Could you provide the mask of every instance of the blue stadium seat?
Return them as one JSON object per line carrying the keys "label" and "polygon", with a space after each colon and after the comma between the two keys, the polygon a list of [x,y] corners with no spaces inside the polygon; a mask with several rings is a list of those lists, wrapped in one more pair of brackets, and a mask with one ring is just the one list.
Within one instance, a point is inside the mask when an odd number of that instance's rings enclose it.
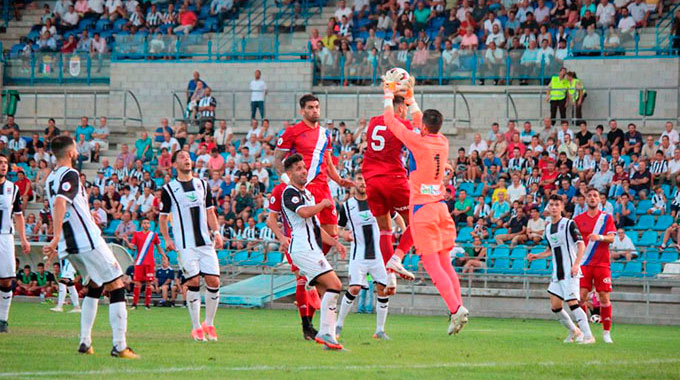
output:
{"label": "blue stadium seat", "polygon": [[611,265],[612,278],[617,278],[621,276],[623,271],[624,271],[624,263],[620,262],[614,262]]}
{"label": "blue stadium seat", "polygon": [[641,259],[643,259],[647,261],[650,261],[655,262],[659,260],[659,251],[656,249],[649,249],[641,255]]}
{"label": "blue stadium seat", "polygon": [[235,265],[245,265],[245,264],[248,259],[248,252],[246,251],[242,250],[236,252],[233,257],[233,262],[231,262]]}
{"label": "blue stadium seat", "polygon": [[503,234],[507,234],[508,232],[509,231],[505,228],[498,228],[493,235],[494,238],[498,236]]}
{"label": "blue stadium seat", "polygon": [[634,227],[635,230],[649,230],[653,229],[655,223],[654,216],[650,215],[642,215],[638,220],[637,224]]}
{"label": "blue stadium seat", "polygon": [[17,44],[13,45],[10,51],[10,58],[13,59],[19,58],[26,44],[20,43]]}
{"label": "blue stadium seat", "polygon": [[638,233],[635,231],[626,231],[625,234],[630,238],[634,245],[638,245]]}
{"label": "blue stadium seat", "polygon": [[464,227],[459,230],[456,241],[463,243],[472,242],[473,238],[470,233],[474,230],[470,227]]}
{"label": "blue stadium seat", "polygon": [[672,190],[670,185],[666,184],[661,184],[660,187],[662,188],[667,199],[670,199],[672,195]]}
{"label": "blue stadium seat", "polygon": [[404,264],[406,268],[410,271],[415,272],[417,272],[418,268],[418,264],[420,260],[420,257],[414,254],[409,254],[407,258],[404,259]]}
{"label": "blue stadium seat", "polygon": [[625,265],[624,270],[621,276],[628,277],[641,277],[642,275],[642,262],[634,260],[629,262],[628,261]]}
{"label": "blue stadium seat", "polygon": [[671,248],[664,250],[661,254],[659,260],[665,263],[677,261],[678,259],[678,252]]}
{"label": "blue stadium seat", "polygon": [[465,190],[467,195],[469,196],[473,194],[471,193],[474,193],[474,184],[469,182],[462,182],[458,187],[459,190]]}
{"label": "blue stadium seat", "polygon": [[508,247],[504,245],[501,245],[491,250],[490,257],[495,258],[509,258],[510,256],[510,251]]}
{"label": "blue stadium seat", "polygon": [[474,197],[478,197],[482,195],[482,193],[484,185],[483,183],[478,183],[476,187],[473,195]]}
{"label": "blue stadium seat", "polygon": [[121,31],[123,27],[127,22],[127,20],[120,18],[113,22],[113,28],[111,28],[115,31]]}
{"label": "blue stadium seat", "polygon": [[218,261],[220,265],[227,265],[228,263],[229,251],[227,250],[218,250],[217,253]]}
{"label": "blue stadium seat", "polygon": [[662,264],[658,263],[647,263],[646,267],[645,276],[648,277],[654,277],[660,273],[662,272]]}
{"label": "blue stadium seat", "polygon": [[641,215],[646,214],[647,210],[649,210],[653,205],[651,201],[652,200],[640,200],[636,208],[636,213],[637,215]]}
{"label": "blue stadium seat", "polygon": [[528,253],[526,248],[521,248],[517,247],[513,249],[511,254],[511,258],[516,259],[525,259]]}
{"label": "blue stadium seat", "polygon": [[520,274],[524,273],[527,262],[526,262],[525,258],[513,258],[512,261],[512,265],[511,269],[507,271],[507,273],[516,274]]}
{"label": "blue stadium seat", "polygon": [[488,272],[491,273],[503,273],[507,272],[510,268],[510,259],[506,258],[499,258],[494,260],[493,266],[489,268]]}
{"label": "blue stadium seat", "polygon": [[255,266],[264,264],[264,255],[262,252],[258,251],[254,251],[252,252],[251,252],[249,257],[245,264],[247,265],[251,265]]}
{"label": "blue stadium seat", "polygon": [[106,18],[101,18],[96,22],[95,26],[95,30],[98,31],[103,31],[111,29],[111,22]]}
{"label": "blue stadium seat", "polygon": [[267,255],[266,265],[269,266],[275,266],[279,264],[283,261],[283,254],[280,252],[269,252]]}
{"label": "blue stadium seat", "polygon": [[649,231],[649,230],[644,232],[639,240],[638,245],[643,246],[654,246],[656,245],[658,236],[656,231]]}
{"label": "blue stadium seat", "polygon": [[104,235],[113,235],[116,229],[121,222],[121,220],[112,220],[110,224],[103,230]]}
{"label": "blue stadium seat", "polygon": [[166,252],[166,256],[168,257],[169,262],[171,266],[175,266],[178,265],[178,259],[177,252],[175,251],[169,251],[171,252]]}
{"label": "blue stadium seat", "polygon": [[673,217],[670,215],[665,214],[667,215],[662,215],[658,216],[656,223],[654,226],[654,230],[659,231],[664,231],[670,227],[673,223]]}
{"label": "blue stadium seat", "polygon": [[550,273],[550,269],[548,269],[548,264],[549,260],[545,259],[540,259],[536,260],[533,260],[529,265],[529,267],[527,271],[528,274],[537,275],[546,275]]}

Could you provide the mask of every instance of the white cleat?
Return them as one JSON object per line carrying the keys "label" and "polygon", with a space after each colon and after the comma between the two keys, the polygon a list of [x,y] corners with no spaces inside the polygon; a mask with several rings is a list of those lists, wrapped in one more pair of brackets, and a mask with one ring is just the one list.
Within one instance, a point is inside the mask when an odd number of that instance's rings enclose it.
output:
{"label": "white cleat", "polygon": [[465,307],[461,305],[458,310],[455,314],[451,314],[450,319],[450,324],[448,330],[448,335],[457,334],[461,331],[468,322],[468,318],[469,312]]}
{"label": "white cleat", "polygon": [[584,340],[583,339],[583,334],[579,328],[578,327],[573,331],[569,331],[568,336],[564,339],[563,343],[572,343],[574,342],[579,343]]}
{"label": "white cleat", "polygon": [[604,331],[603,334],[603,341],[608,344],[613,344],[613,341],[610,334],[610,331]]}
{"label": "white cleat", "polygon": [[396,293],[397,283],[397,279],[395,273],[391,272],[387,273],[387,278],[386,293],[392,295]]}
{"label": "white cleat", "polygon": [[56,306],[52,308],[51,307],[50,311],[57,312],[62,312],[64,311],[62,306]]}
{"label": "white cleat", "polygon": [[578,341],[578,344],[582,344],[586,345],[591,344],[595,344],[596,342],[595,338],[592,336],[588,337],[584,337],[581,341]]}
{"label": "white cleat", "polygon": [[409,271],[405,269],[400,259],[394,254],[388,261],[385,266],[387,271],[397,273],[401,277],[407,280],[411,281],[415,280],[415,275]]}
{"label": "white cleat", "polygon": [[82,309],[79,307],[74,307],[73,309],[68,312],[70,313],[81,313]]}

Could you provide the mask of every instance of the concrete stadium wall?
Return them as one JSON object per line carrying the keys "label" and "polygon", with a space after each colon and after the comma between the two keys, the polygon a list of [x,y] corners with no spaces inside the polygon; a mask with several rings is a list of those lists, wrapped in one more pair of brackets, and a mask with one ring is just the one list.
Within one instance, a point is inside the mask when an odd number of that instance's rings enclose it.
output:
{"label": "concrete stadium wall", "polygon": [[[192,62],[168,63],[159,62],[134,63],[130,62],[116,63],[111,64],[111,82],[110,86],[112,90],[131,90],[139,100],[143,111],[144,123],[147,128],[157,125],[161,117],[172,117],[173,101],[176,114],[179,118],[182,112],[172,97],[173,91],[184,91],[194,71],[199,71],[201,77],[213,90],[217,103],[217,118],[236,119],[247,120],[250,116],[250,102],[249,83],[253,78],[255,69],[262,70],[262,77],[267,83],[270,93],[266,100],[266,113],[268,118],[279,119],[293,118],[294,91],[301,93],[310,91],[312,80],[312,66],[309,62],[197,63]],[[111,104],[110,109],[116,109],[122,104]],[[179,96],[184,105],[186,101],[184,93]],[[243,91],[234,96],[231,91]],[[290,93],[281,93],[277,91],[290,91]]]}

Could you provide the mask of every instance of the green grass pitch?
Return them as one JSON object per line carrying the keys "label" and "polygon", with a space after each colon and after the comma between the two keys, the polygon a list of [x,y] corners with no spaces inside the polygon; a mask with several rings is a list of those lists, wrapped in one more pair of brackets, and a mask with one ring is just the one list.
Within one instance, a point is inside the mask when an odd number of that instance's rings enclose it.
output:
{"label": "green grass pitch", "polygon": [[49,312],[49,306],[14,302],[10,316],[10,333],[0,335],[0,379],[217,379],[291,378],[296,379],[540,379],[680,379],[680,335],[677,327],[614,324],[613,337],[615,345],[602,344],[600,325],[593,326],[597,344],[590,346],[568,345],[561,342],[566,332],[557,321],[477,318],[472,314],[470,322],[459,336],[446,336],[447,321],[445,317],[388,316],[387,331],[393,341],[377,341],[371,338],[376,316],[351,314],[347,319],[341,340],[348,350],[342,352],[328,352],[319,345],[302,339],[296,311],[219,309],[216,320],[220,341],[212,343],[195,343],[189,339],[190,325],[186,308],[161,308],[129,311],[128,342],[143,358],[139,361],[126,361],[109,357],[111,343],[107,305],[100,306],[93,336],[95,356],[82,356],[77,353],[80,315]]}

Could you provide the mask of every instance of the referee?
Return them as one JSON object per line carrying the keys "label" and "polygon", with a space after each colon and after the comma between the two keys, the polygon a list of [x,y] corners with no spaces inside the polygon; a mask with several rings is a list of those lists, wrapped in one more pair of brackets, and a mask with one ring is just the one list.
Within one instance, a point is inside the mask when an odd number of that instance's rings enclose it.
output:
{"label": "referee", "polygon": [[[185,279],[184,283],[188,288],[186,300],[193,327],[191,337],[198,342],[207,340],[217,341],[217,335],[213,323],[219,301],[220,271],[215,248],[221,249],[223,244],[215,211],[215,206],[211,192],[206,181],[192,176],[192,163],[189,153],[185,151],[176,151],[172,157],[172,162],[177,172],[177,177],[162,187],[160,211],[160,231],[165,241],[166,251],[178,251]],[[203,276],[206,284],[205,306],[206,310],[204,323],[200,324],[200,306],[201,301],[199,276]],[[171,213],[174,241],[169,236],[167,222]]]}

